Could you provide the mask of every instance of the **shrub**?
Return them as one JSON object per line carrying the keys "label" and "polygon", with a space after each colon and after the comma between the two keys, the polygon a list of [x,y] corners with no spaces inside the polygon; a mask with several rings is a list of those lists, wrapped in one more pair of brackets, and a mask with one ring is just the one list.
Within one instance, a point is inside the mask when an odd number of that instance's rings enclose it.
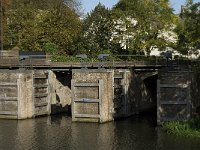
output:
{"label": "shrub", "polygon": [[200,120],[198,117],[197,119],[193,119],[189,121],[185,121],[179,122],[181,121],[167,122],[163,123],[162,128],[163,126],[164,131],[166,131],[168,133],[173,134],[177,136],[190,137],[199,137],[200,139]]}

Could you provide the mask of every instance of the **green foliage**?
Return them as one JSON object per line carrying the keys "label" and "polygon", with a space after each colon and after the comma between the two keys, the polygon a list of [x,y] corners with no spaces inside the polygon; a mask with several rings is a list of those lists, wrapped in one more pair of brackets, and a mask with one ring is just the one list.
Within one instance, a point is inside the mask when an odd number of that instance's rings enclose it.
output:
{"label": "green foliage", "polygon": [[[57,48],[56,49],[56,53],[61,54],[71,54],[70,47],[76,37],[79,33],[81,29],[82,24],[76,11],[75,10],[74,6],[77,1],[75,0],[19,0],[15,0],[13,6],[13,7],[8,13],[8,29],[6,34],[8,41],[7,45],[12,47],[17,45],[19,47],[23,50],[33,50],[40,51],[44,48],[46,44],[51,43],[55,44]],[[12,40],[12,45],[8,42]]]}
{"label": "green foliage", "polygon": [[194,49],[199,49],[200,47],[200,2],[194,4],[192,0],[187,0],[186,5],[183,9],[181,14],[180,15],[181,19],[180,23],[177,27],[176,31],[179,36],[178,48],[184,50],[186,54],[187,50]]}
{"label": "green foliage", "polygon": [[80,60],[78,58],[69,56],[62,55],[58,55],[54,54],[56,55],[51,55],[51,61],[55,62],[59,62],[57,61],[62,62],[77,62]]}
{"label": "green foliage", "polygon": [[96,62],[100,61],[96,58],[91,57],[86,59],[76,58],[78,57],[72,56],[60,55],[54,54],[56,55],[51,55],[51,61],[56,62]]}
{"label": "green foliage", "polygon": [[49,54],[51,55],[55,55],[57,51],[57,45],[56,45],[53,43],[45,43],[43,47],[43,50]]}
{"label": "green foliage", "polygon": [[195,73],[199,73],[200,71],[200,61],[198,59],[192,66],[192,71]]}
{"label": "green foliage", "polygon": [[[181,15],[182,19],[178,19],[178,17],[173,14],[173,9],[170,7],[169,0],[121,0],[110,10],[100,3],[82,20],[80,20],[80,0],[15,0],[10,11],[7,11],[7,25],[5,28],[5,43],[6,47],[12,49],[12,47],[18,46],[23,50],[32,50],[41,51],[43,50],[52,55],[54,61],[59,61],[78,60],[67,56],[72,56],[83,53],[88,55],[91,58],[97,58],[98,54],[107,53],[111,55],[108,59],[118,59],[112,56],[115,55],[144,55],[144,50],[148,54],[152,51],[152,46],[164,51],[168,46],[179,50],[182,54],[187,54],[188,48],[200,48],[200,22],[199,3],[193,4],[193,0],[187,0],[186,9]],[[175,31],[178,35],[178,42],[177,44],[167,39],[162,33],[173,32]],[[128,58],[122,57],[123,60]],[[177,26],[174,31],[175,24]]]}
{"label": "green foliage", "polygon": [[200,138],[200,118],[196,118],[198,119],[193,119],[189,121],[181,122],[167,122],[162,125],[163,128],[167,133],[177,135],[175,136],[191,137],[196,137]]}
{"label": "green foliage", "polygon": [[10,7],[11,1],[12,0],[1,0],[0,5],[0,15],[1,13],[0,22],[1,22],[0,25],[0,35],[1,33],[0,38],[0,46],[3,42],[3,48],[5,49],[8,47],[5,47],[4,43],[7,43],[5,42],[9,39],[5,38],[5,33],[8,32],[9,32],[6,25],[7,23],[7,13]]}
{"label": "green foliage", "polygon": [[126,32],[132,35],[132,39],[129,39],[128,48],[128,53],[132,54],[139,53],[140,55],[141,51],[142,51],[146,50],[149,54],[152,46],[156,46],[160,49],[163,49],[168,46],[172,45],[172,43],[164,38],[164,37],[158,35],[161,33],[169,31],[173,31],[173,26],[177,20],[175,14],[174,16],[173,11],[169,4],[169,0],[133,0],[135,1],[129,0],[120,0],[116,6],[115,5],[114,10],[118,11],[119,9],[124,15],[120,18],[121,20],[124,16],[126,20],[129,16],[129,18],[137,20],[137,25],[134,26],[130,24],[130,21],[125,21]]}
{"label": "green foliage", "polygon": [[86,41],[85,42],[83,45],[84,49],[87,51],[86,53],[93,56],[103,52],[106,49],[110,49],[111,47],[111,45],[110,40],[112,35],[112,31],[111,29],[113,25],[111,19],[110,21],[111,16],[110,12],[105,6],[100,3],[99,3],[89,15],[88,13],[85,19],[84,18],[83,33],[82,40]]}

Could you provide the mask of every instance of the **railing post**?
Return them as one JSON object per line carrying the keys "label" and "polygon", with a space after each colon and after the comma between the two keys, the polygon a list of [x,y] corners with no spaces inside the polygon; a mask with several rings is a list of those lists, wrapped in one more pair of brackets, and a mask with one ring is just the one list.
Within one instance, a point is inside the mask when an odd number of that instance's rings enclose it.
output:
{"label": "railing post", "polygon": [[157,55],[156,57],[156,67],[157,65]]}

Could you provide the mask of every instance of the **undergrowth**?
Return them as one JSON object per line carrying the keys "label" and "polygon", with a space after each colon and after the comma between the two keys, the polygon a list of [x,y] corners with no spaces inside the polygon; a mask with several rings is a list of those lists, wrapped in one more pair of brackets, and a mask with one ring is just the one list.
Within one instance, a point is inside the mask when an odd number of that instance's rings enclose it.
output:
{"label": "undergrowth", "polygon": [[196,137],[200,138],[200,118],[195,118],[197,119],[193,119],[188,121],[179,121],[167,122],[163,123],[162,127],[163,127],[164,130],[168,133],[173,134],[177,136],[190,137]]}

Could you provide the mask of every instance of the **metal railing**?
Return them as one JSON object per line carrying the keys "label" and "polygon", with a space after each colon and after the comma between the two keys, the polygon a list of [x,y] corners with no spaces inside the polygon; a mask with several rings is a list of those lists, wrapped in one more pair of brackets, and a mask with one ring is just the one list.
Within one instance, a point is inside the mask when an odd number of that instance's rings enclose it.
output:
{"label": "metal railing", "polygon": [[188,60],[179,59],[173,60],[168,60],[161,57],[157,57],[153,56],[154,57],[149,57],[141,55],[117,55],[118,58],[110,58],[102,60],[96,61],[88,61],[83,60],[78,62],[53,62],[48,58],[50,57],[43,58],[29,57],[21,59],[17,56],[2,56],[1,54],[0,59],[0,67],[50,67],[79,67],[83,68],[90,67],[95,67],[99,68],[106,67],[114,67],[112,68],[119,67],[140,67],[149,66],[156,67],[160,66],[175,67],[186,65],[184,66],[192,66],[194,63],[194,61]]}

